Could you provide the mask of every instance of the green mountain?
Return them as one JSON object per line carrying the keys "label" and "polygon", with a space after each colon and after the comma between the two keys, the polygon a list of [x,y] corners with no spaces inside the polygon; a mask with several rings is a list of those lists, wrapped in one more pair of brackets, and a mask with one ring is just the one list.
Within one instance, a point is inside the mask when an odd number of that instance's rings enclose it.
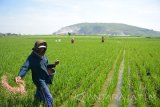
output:
{"label": "green mountain", "polygon": [[68,32],[76,35],[104,35],[121,36],[160,36],[160,32],[159,31],[149,30],[151,29],[142,28],[138,27],[125,24],[117,23],[79,23],[81,24],[76,24],[68,26],[62,28],[53,34],[61,35],[64,34],[68,34]]}

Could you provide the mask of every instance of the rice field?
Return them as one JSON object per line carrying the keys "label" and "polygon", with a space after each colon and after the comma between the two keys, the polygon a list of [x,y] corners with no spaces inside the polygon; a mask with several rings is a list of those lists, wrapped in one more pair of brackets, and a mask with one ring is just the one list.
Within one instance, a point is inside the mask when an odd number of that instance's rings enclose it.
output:
{"label": "rice field", "polygon": [[[44,39],[48,44],[48,48],[46,54],[49,60],[49,63],[53,63],[56,59],[60,60],[60,64],[56,68],[56,72],[53,83],[49,88],[54,99],[54,107],[114,107],[118,106],[125,107],[160,107],[160,38],[128,37],[105,37],[105,41],[103,44],[101,41],[101,37],[95,36],[85,36],[87,37],[79,36],[75,36],[75,42],[71,45],[71,37],[61,36],[13,36],[11,37],[0,37],[0,79],[3,75],[7,75],[9,84],[16,87],[15,78],[19,72],[20,68],[26,60],[27,56],[31,53],[34,43],[38,39]],[[10,93],[5,88],[0,85],[0,107],[27,107],[36,106],[33,103],[35,90],[36,90],[31,77],[31,72],[30,70],[24,78],[26,85],[26,89],[27,93],[25,95]]]}

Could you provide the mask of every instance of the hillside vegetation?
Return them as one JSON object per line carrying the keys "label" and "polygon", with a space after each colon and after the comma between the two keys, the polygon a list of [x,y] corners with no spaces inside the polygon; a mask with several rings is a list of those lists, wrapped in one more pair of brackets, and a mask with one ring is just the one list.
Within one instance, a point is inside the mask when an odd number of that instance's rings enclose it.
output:
{"label": "hillside vegetation", "polygon": [[115,23],[79,23],[81,24],[76,24],[68,26],[62,28],[53,34],[68,34],[68,32],[73,33],[71,34],[82,35],[104,35],[121,36],[160,36],[160,32],[159,31],[149,30],[151,29],[142,28],[138,27],[125,24]]}

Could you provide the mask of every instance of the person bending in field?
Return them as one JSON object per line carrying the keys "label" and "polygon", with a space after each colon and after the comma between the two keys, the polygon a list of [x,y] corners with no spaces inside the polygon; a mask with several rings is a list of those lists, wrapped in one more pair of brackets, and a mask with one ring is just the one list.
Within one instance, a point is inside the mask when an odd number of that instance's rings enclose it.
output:
{"label": "person bending in field", "polygon": [[102,36],[101,41],[103,43],[105,39],[104,36]]}
{"label": "person bending in field", "polygon": [[75,40],[74,38],[71,38],[71,43],[74,44]]}
{"label": "person bending in field", "polygon": [[33,51],[31,53],[28,57],[26,61],[23,66],[22,66],[18,75],[16,78],[16,83],[19,83],[21,80],[26,74],[29,70],[30,68],[32,72],[32,78],[33,82],[35,85],[37,89],[35,94],[35,98],[37,101],[37,99],[39,100],[48,107],[52,107],[53,105],[53,99],[48,87],[48,84],[52,84],[52,82],[55,70],[54,69],[59,63],[59,61],[57,59],[54,64],[48,64],[48,60],[45,54],[45,53],[47,49],[47,43],[43,40],[39,40],[35,42],[34,48],[32,48]]}

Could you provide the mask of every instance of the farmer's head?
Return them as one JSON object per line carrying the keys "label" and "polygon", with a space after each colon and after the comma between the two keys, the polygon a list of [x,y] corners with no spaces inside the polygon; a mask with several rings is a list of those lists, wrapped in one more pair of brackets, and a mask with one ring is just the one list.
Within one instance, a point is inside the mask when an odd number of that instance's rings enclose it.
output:
{"label": "farmer's head", "polygon": [[47,49],[47,42],[43,40],[37,40],[35,43],[34,48],[31,49],[40,55],[43,56],[45,53]]}

